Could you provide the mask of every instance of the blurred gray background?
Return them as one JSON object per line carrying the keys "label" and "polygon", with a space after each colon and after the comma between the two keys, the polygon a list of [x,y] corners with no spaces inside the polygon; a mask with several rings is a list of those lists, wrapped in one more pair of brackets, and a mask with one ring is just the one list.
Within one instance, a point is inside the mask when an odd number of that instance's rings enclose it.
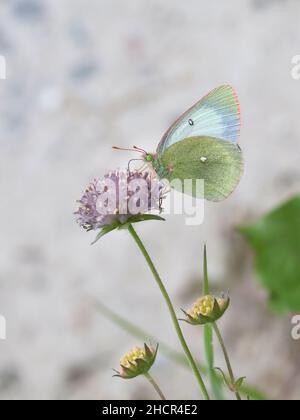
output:
{"label": "blurred gray background", "polygon": [[[298,399],[300,395],[299,342],[292,342],[290,317],[280,318],[268,311],[266,292],[258,286],[253,269],[253,256],[244,241],[234,231],[235,225],[252,221],[299,189],[300,124],[299,119],[300,82],[291,78],[292,57],[300,53],[299,15],[300,3],[295,0],[232,0],[228,1],[172,0],[0,0],[0,53],[7,59],[7,80],[0,80],[0,116],[1,241],[0,264],[0,313],[7,318],[7,341],[0,341],[0,399],[20,399],[106,399],[155,398],[153,391],[141,378],[126,382],[112,377],[111,367],[117,367],[120,356],[139,342],[99,315],[92,300],[100,299],[112,308],[179,350],[179,346],[164,303],[146,265],[127,232],[113,233],[91,247],[94,235],[86,233],[77,226],[72,214],[76,207],[76,201],[89,181],[110,169],[124,167],[131,154],[112,151],[111,145],[128,146],[136,144],[153,152],[165,130],[179,114],[211,89],[223,83],[230,83],[237,89],[241,104],[243,125],[240,143],[245,155],[245,173],[237,190],[227,201],[217,204],[206,203],[204,225],[187,228],[183,216],[167,216],[167,222],[142,223],[137,227],[163,278],[177,308],[189,306],[199,294],[203,243],[207,242],[211,284],[216,291],[231,289],[232,307],[221,324],[236,373],[269,393],[272,398]],[[169,399],[199,398],[197,385],[191,373],[159,356],[153,373]],[[182,326],[196,358],[203,359],[199,329]],[[223,366],[223,360],[218,351],[216,365]]]}

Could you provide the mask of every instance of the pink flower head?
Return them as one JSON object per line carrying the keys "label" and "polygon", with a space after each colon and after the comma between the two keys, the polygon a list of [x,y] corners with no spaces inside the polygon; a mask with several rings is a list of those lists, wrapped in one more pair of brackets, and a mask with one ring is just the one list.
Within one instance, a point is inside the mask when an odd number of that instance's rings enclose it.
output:
{"label": "pink flower head", "polygon": [[96,179],[89,184],[79,202],[79,207],[75,214],[77,217],[77,221],[85,230],[96,230],[100,228],[114,224],[125,224],[132,216],[141,215],[152,210],[156,210],[160,209],[161,201],[164,195],[163,191],[164,185],[154,176],[150,172],[128,171],[120,171],[116,170],[108,173],[101,179]]}

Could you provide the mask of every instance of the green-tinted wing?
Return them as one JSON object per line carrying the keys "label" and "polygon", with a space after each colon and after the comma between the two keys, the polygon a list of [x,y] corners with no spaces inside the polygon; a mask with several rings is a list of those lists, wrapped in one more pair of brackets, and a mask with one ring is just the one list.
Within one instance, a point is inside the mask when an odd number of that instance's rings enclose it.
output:
{"label": "green-tinted wing", "polygon": [[[198,136],[187,138],[174,144],[167,149],[160,157],[163,167],[172,169],[166,177],[170,182],[177,179],[182,181],[192,179],[191,187],[185,187],[183,192],[203,199],[196,190],[196,179],[204,179],[204,198],[210,201],[219,201],[226,198],[231,194],[238,184],[243,170],[243,163],[241,149],[236,145],[227,141],[211,137]],[[174,188],[178,189],[174,184]]]}
{"label": "green-tinted wing", "polygon": [[189,137],[202,136],[207,136],[222,139],[236,144],[238,140],[240,129],[240,107],[236,92],[230,85],[223,85],[214,89],[189,109],[181,116],[174,123],[165,134],[158,145],[157,151],[160,155],[169,147],[173,144]]}

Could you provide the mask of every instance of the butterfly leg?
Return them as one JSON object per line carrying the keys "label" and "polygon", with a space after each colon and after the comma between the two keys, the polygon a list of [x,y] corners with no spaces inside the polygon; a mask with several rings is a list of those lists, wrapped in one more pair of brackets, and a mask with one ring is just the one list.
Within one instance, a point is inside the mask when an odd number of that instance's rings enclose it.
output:
{"label": "butterfly leg", "polygon": [[131,159],[130,161],[129,159],[128,166],[128,172],[130,172],[130,165],[132,161],[145,161],[142,159]]}
{"label": "butterfly leg", "polygon": [[163,201],[163,197],[160,197],[159,200],[159,213],[161,214],[163,211],[162,203]]}

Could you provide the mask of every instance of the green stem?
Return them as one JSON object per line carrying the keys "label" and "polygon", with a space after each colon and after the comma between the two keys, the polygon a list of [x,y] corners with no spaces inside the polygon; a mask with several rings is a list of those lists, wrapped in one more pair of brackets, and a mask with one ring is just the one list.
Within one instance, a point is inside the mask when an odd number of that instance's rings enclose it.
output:
{"label": "green stem", "polygon": [[[234,387],[235,383],[235,380],[232,367],[230,362],[228,353],[226,349],[225,343],[223,339],[219,329],[216,323],[213,323],[212,325],[216,335],[218,339],[223,352],[228,371],[231,382],[231,383]],[[235,392],[236,398],[237,400],[241,400],[241,397],[238,391]]]}
{"label": "green stem", "polygon": [[214,367],[214,360],[213,337],[213,333],[212,328],[210,324],[207,324],[203,326],[204,328],[204,347],[206,359],[208,367],[208,375],[211,386],[212,391],[216,400],[224,400],[222,389],[222,381],[221,383],[218,377]]}
{"label": "green stem", "polygon": [[150,376],[149,372],[148,372],[144,374],[144,375],[150,383],[154,388],[158,394],[161,399],[162,400],[166,400],[166,399],[163,393],[158,385],[151,375]]}
{"label": "green stem", "polygon": [[181,329],[174,309],[170,298],[160,277],[147,251],[138,235],[131,224],[128,225],[128,230],[132,236],[146,260],[151,271],[162,294],[165,300],[169,310],[175,329],[184,351],[192,369],[200,387],[202,393],[205,400],[209,400],[210,399],[205,385],[202,378],[199,370],[195,362],[187,344],[184,337]]}
{"label": "green stem", "polygon": [[[210,324],[206,324],[204,327],[204,332],[203,336],[204,338],[204,349],[207,363],[208,367],[208,374],[212,390],[216,400],[223,400],[223,397],[221,385],[214,368],[214,358],[213,337],[213,333],[212,328]],[[204,247],[203,266],[203,280],[202,295],[210,295],[208,275],[207,258],[207,249],[205,243]]]}
{"label": "green stem", "polygon": [[203,269],[203,295],[209,295],[209,284],[208,277],[207,260],[207,252],[206,243],[204,246]]}

